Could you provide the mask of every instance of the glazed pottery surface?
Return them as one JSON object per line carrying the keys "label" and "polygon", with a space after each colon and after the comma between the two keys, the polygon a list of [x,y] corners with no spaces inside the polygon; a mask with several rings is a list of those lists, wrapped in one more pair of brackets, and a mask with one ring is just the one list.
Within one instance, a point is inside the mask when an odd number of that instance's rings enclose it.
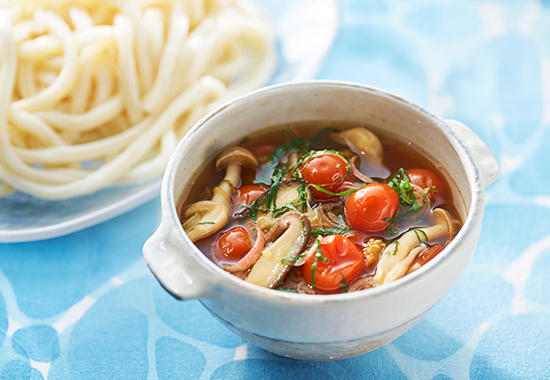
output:
{"label": "glazed pottery surface", "polygon": [[[148,265],[165,289],[175,297],[183,300],[200,299],[205,308],[228,328],[254,344],[280,355],[307,360],[334,360],[358,355],[372,350],[400,336],[422,319],[449,291],[465,270],[474,252],[481,229],[485,199],[485,187],[498,177],[499,169],[497,161],[484,143],[465,125],[453,120],[443,121],[417,105],[390,93],[362,85],[330,81],[313,81],[268,87],[243,96],[219,108],[201,120],[178,146],[167,168],[162,185],[162,221],[157,231],[146,243],[143,250]],[[459,233],[443,252],[420,269],[394,282],[363,291],[333,295],[303,295],[265,289],[245,282],[222,270],[201,253],[187,237],[179,221],[178,211],[193,183],[205,165],[226,147],[237,144],[244,138],[286,124],[300,122],[329,122],[356,123],[366,126],[374,132],[381,131],[404,141],[409,141],[433,160],[455,185],[452,191],[464,224]]]}

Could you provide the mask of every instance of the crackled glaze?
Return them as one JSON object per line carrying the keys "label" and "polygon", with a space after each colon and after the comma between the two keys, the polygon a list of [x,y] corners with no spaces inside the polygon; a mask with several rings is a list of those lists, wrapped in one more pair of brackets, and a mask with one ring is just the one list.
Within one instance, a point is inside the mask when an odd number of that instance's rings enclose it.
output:
{"label": "crackled glaze", "polygon": [[[177,148],[168,166],[161,192],[162,224],[144,247],[144,256],[150,268],[165,289],[178,299],[188,300],[200,298],[209,311],[239,335],[265,349],[281,355],[300,359],[319,360],[340,359],[361,354],[378,346],[394,339],[406,331],[441,300],[462,274],[471,259],[480,233],[484,203],[484,188],[498,177],[499,167],[493,155],[479,137],[466,126],[456,121],[444,122],[410,101],[380,90],[352,83],[314,81],[266,88],[242,97],[220,108],[200,121]],[[180,226],[177,209],[200,170],[216,153],[250,135],[286,123],[313,122],[318,120],[363,123],[375,132],[381,130],[388,134],[403,138],[431,155],[456,183],[455,194],[464,225],[450,245],[428,265],[406,277],[375,289],[342,295],[322,296],[298,295],[272,291],[246,283],[218,268],[193,245]]]}

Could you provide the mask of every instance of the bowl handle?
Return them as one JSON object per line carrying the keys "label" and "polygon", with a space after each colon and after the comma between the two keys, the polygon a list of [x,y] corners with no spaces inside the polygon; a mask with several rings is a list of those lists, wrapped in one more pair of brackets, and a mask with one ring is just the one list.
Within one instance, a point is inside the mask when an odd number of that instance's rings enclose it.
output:
{"label": "bowl handle", "polygon": [[480,171],[482,185],[485,187],[494,182],[499,177],[500,171],[499,165],[494,155],[483,141],[477,134],[464,124],[455,120],[445,120],[445,123],[451,127],[456,132],[465,140],[466,144],[470,149],[473,155],[475,161]]}
{"label": "bowl handle", "polygon": [[181,300],[188,300],[200,298],[206,293],[209,287],[205,280],[204,271],[193,258],[189,257],[188,253],[177,248],[178,245],[173,243],[174,237],[170,235],[170,229],[164,227],[162,223],[157,230],[145,243],[143,247],[143,253],[145,260],[151,271],[155,276],[163,287],[175,298]]}

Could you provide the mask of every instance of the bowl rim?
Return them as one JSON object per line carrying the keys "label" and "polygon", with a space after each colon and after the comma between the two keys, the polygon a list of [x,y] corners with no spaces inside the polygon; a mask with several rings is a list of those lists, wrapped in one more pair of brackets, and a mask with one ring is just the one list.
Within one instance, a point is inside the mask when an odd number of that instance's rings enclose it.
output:
{"label": "bowl rim", "polygon": [[[278,84],[264,87],[238,97],[220,106],[198,121],[178,145],[171,157],[163,178],[161,192],[162,217],[160,223],[170,220],[170,227],[174,224],[179,226],[177,236],[192,248],[185,252],[203,268],[215,277],[217,281],[208,281],[209,288],[199,299],[210,300],[218,287],[229,286],[249,296],[261,297],[274,302],[281,302],[309,306],[317,306],[321,304],[335,304],[385,296],[419,281],[427,275],[436,271],[442,263],[461,253],[461,246],[466,244],[466,236],[473,232],[473,227],[483,212],[484,190],[477,165],[470,149],[461,136],[441,119],[416,103],[388,91],[363,84],[336,80],[310,80],[306,81]],[[343,88],[370,92],[378,96],[385,96],[401,103],[434,122],[434,125],[442,131],[457,153],[464,169],[471,189],[471,203],[467,211],[467,216],[458,234],[445,248],[442,255],[438,255],[424,266],[411,273],[383,286],[354,292],[324,295],[291,293],[261,287],[242,280],[225,271],[205,256],[187,236],[181,226],[176,207],[177,201],[174,197],[175,173],[183,161],[183,156],[192,137],[212,119],[227,110],[253,100],[258,96],[283,91],[297,87],[315,87],[317,86]]]}

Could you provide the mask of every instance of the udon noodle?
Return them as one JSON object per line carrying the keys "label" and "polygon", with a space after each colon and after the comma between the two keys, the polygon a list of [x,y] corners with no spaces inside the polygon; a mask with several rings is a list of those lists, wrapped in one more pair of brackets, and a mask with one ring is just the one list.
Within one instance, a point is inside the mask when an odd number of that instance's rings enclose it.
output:
{"label": "udon noodle", "polygon": [[264,84],[271,77],[275,64],[273,36],[267,19],[253,3],[245,0],[194,0],[108,1],[82,0],[34,1],[1,1],[0,14],[0,196],[18,190],[40,198],[61,199],[86,194],[117,182],[142,180],[162,173],[175,146],[193,124],[220,103]]}

